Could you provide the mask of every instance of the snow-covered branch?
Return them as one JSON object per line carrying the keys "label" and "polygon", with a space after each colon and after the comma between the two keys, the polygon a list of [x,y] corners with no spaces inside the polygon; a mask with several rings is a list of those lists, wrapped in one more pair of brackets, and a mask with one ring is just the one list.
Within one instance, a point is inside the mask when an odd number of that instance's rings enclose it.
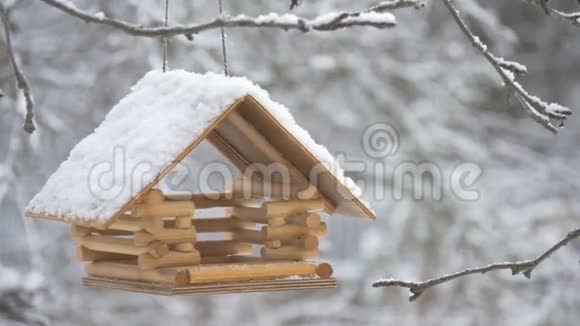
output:
{"label": "snow-covered branch", "polygon": [[531,95],[516,79],[516,75],[521,75],[525,74],[526,70],[525,66],[519,63],[513,61],[509,61],[496,56],[489,51],[487,45],[482,42],[479,38],[472,33],[467,25],[461,17],[458,11],[451,2],[451,0],[442,0],[456,22],[464,34],[469,38],[473,45],[488,61],[496,70],[502,79],[509,92],[517,98],[526,112],[530,117],[550,131],[554,133],[558,133],[558,128],[552,124],[551,119],[555,119],[560,121],[560,127],[563,127],[563,121],[573,112],[568,108],[555,103],[548,103],[535,96]]}
{"label": "snow-covered branch", "polygon": [[[28,82],[22,73],[17,63],[12,45],[11,38],[9,18],[8,11],[4,5],[0,2],[0,18],[3,26],[6,45],[7,53],[11,64],[13,68],[17,83],[17,87],[22,90],[26,103],[26,113],[24,126],[24,130],[29,133],[33,133],[35,129],[33,118],[34,102]],[[0,91],[0,97],[4,96]]]}
{"label": "snow-covered branch", "polygon": [[447,282],[472,274],[484,274],[491,271],[500,270],[510,270],[513,275],[523,274],[527,279],[531,278],[531,274],[534,269],[548,258],[555,252],[566,245],[571,241],[580,237],[580,227],[571,231],[562,239],[543,253],[534,259],[517,262],[510,262],[496,263],[481,267],[473,268],[469,268],[459,272],[448,274],[425,281],[419,282],[407,281],[396,279],[380,279],[373,283],[373,287],[397,287],[408,288],[411,293],[409,300],[414,301],[419,298],[424,291],[428,289]]}
{"label": "snow-covered branch", "polygon": [[291,14],[281,14],[272,13],[255,17],[251,17],[244,15],[231,16],[227,15],[221,15],[208,22],[198,24],[152,27],[148,27],[127,22],[123,20],[108,17],[101,12],[97,13],[92,13],[79,9],[70,2],[59,0],[41,0],[47,4],[63,11],[88,23],[95,23],[109,26],[120,30],[131,35],[147,37],[169,37],[179,35],[184,35],[190,39],[195,34],[222,27],[240,27],[271,28],[287,30],[298,30],[302,32],[315,31],[333,31],[345,28],[359,26],[365,26],[379,28],[387,28],[395,26],[396,22],[394,14],[383,12],[389,6],[393,9],[406,6],[410,3],[417,3],[419,0],[408,0],[386,1],[383,7],[376,9],[370,9],[354,12],[340,12],[325,14],[312,19],[304,18]]}
{"label": "snow-covered branch", "polygon": [[528,3],[542,9],[547,15],[552,15],[552,14],[561,20],[568,22],[576,26],[580,27],[580,11],[574,12],[569,12],[571,13],[561,11],[548,6],[548,0],[524,0]]}

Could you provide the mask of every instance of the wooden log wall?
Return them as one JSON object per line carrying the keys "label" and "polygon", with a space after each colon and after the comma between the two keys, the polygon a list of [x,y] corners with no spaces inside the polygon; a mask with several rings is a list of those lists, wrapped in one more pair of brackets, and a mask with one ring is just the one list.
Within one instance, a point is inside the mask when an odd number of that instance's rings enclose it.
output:
{"label": "wooden log wall", "polygon": [[[327,234],[327,228],[317,212],[326,209],[326,203],[321,199],[299,200],[284,200],[265,202],[258,207],[246,206],[255,205],[255,201],[231,200],[223,194],[216,196],[214,200],[199,195],[185,196],[164,196],[159,190],[152,190],[125,215],[105,230],[76,226],[72,226],[72,234],[78,245],[78,258],[89,263],[86,271],[93,276],[106,276],[151,282],[160,281],[173,283],[184,282],[183,269],[177,273],[168,270],[179,268],[188,270],[188,280],[219,280],[236,270],[235,279],[298,275],[296,270],[300,270],[300,275],[324,275],[329,278],[332,273],[330,266],[308,263],[297,265],[287,263],[316,259],[318,255],[319,239]],[[230,207],[230,216],[215,218],[192,218],[199,202],[203,208],[218,207]],[[230,236],[222,240],[200,240],[199,233],[222,233]],[[203,265],[243,265],[248,273],[227,267],[202,268]]]}

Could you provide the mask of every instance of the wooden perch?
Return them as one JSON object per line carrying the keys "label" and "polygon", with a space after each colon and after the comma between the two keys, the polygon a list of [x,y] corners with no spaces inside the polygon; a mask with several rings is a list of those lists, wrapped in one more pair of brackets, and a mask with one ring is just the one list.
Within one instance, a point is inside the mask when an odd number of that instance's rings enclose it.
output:
{"label": "wooden perch", "polygon": [[306,226],[297,225],[269,226],[264,226],[261,230],[263,237],[267,240],[291,240],[299,237],[305,235],[312,235],[318,237],[323,237],[327,235],[327,230],[326,223],[322,222],[319,227],[312,228],[304,227]]}
{"label": "wooden perch", "polygon": [[189,283],[189,272],[185,269],[170,268],[166,269],[148,270],[140,269],[138,266],[125,263],[111,262],[94,262],[86,265],[85,268],[86,273],[91,276],[122,279],[128,280],[161,283],[165,283],[179,285],[185,285]]}
{"label": "wooden perch", "polygon": [[217,256],[224,255],[237,254],[252,253],[252,247],[251,243],[247,243],[241,242],[234,240],[211,240],[209,241],[200,241],[195,243],[195,248],[200,252],[201,256]]}
{"label": "wooden perch", "polygon": [[196,239],[196,233],[195,229],[191,228],[189,229],[165,229],[159,232],[153,234],[146,231],[141,231],[135,232],[134,237],[134,241],[135,245],[140,246],[145,246],[154,241],[160,241],[169,244],[173,244],[183,242],[194,242]]}
{"label": "wooden perch", "polygon": [[124,238],[119,238],[111,236],[95,236],[91,235],[81,239],[80,244],[88,249],[96,251],[107,252],[137,256],[144,254],[149,254],[154,257],[161,257],[168,253],[168,245],[156,240],[146,246],[137,246],[134,244],[132,239]]}
{"label": "wooden perch", "polygon": [[199,252],[194,250],[194,251],[186,253],[171,251],[169,253],[162,257],[157,258],[149,254],[143,254],[138,257],[138,264],[141,269],[152,269],[166,267],[179,267],[186,266],[195,265],[200,263],[200,257]]}
{"label": "wooden perch", "polygon": [[263,247],[261,250],[261,255],[264,260],[272,261],[275,260],[302,260],[313,259],[317,258],[319,254],[318,249],[311,249],[309,250],[296,247],[283,247],[276,249],[269,248]]}
{"label": "wooden perch", "polygon": [[[265,263],[237,264],[203,265],[191,267],[187,267],[190,277],[190,284],[239,281],[246,280],[257,280],[283,278],[295,276],[311,277],[317,275],[319,268],[317,264],[302,262],[289,262]],[[327,269],[323,268],[321,271]]]}

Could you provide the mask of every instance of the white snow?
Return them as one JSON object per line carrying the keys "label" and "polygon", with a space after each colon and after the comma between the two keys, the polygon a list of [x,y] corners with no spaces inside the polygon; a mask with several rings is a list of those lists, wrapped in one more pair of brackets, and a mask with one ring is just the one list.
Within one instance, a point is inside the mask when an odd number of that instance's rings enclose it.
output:
{"label": "white snow", "polygon": [[286,107],[271,100],[267,92],[244,77],[226,77],[213,73],[199,74],[176,70],[165,73],[152,70],[132,87],[132,92],[115,105],[98,128],[74,147],[67,159],[48,180],[46,184],[27,206],[27,211],[37,214],[47,214],[67,219],[106,222],[158,175],[166,167],[238,98],[247,95],[253,96],[298,140],[310,151],[355,194],[363,193],[350,178],[346,177],[334,158],[325,147],[316,143],[307,131],[298,125]]}
{"label": "white snow", "polygon": [[103,20],[105,18],[105,14],[101,11],[102,12],[98,12],[93,16],[96,18],[100,20]]}
{"label": "white snow", "polygon": [[385,12],[380,12],[370,11],[368,12],[364,12],[356,16],[351,16],[346,18],[344,22],[369,22],[379,24],[396,24],[396,20],[395,16],[391,13]]}

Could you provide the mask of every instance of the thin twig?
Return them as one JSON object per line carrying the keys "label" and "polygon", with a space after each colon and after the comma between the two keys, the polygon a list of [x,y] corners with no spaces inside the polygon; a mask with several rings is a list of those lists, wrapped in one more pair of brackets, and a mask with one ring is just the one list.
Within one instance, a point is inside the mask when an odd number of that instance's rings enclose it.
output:
{"label": "thin twig", "polygon": [[473,268],[469,268],[462,271],[446,275],[420,282],[405,281],[396,279],[381,279],[373,283],[373,287],[397,287],[408,288],[411,293],[409,300],[412,302],[419,298],[422,293],[428,289],[447,282],[472,274],[484,274],[491,271],[500,270],[511,270],[512,275],[523,274],[527,279],[531,278],[531,274],[534,269],[548,258],[555,252],[566,245],[573,240],[580,237],[580,227],[569,232],[566,236],[535,259],[528,260],[517,262],[494,263],[483,267]]}
{"label": "thin twig", "polygon": [[28,83],[21,71],[17,63],[11,41],[10,26],[8,12],[2,3],[0,3],[0,18],[2,21],[8,56],[14,71],[17,82],[17,86],[23,93],[26,103],[26,112],[24,126],[24,130],[30,134],[34,132],[35,126],[33,121],[34,113],[34,100]]}
{"label": "thin twig", "polygon": [[378,12],[387,11],[405,8],[414,7],[415,9],[419,9],[425,6],[424,0],[391,0],[387,1],[383,1],[367,10],[372,11],[376,11]]}
{"label": "thin twig", "polygon": [[[367,13],[369,9],[356,12],[344,12],[335,14],[336,19],[329,20],[327,15],[322,16],[312,19],[303,18],[289,14],[280,15],[272,13],[267,15],[252,17],[241,15],[233,16],[221,15],[206,23],[163,27],[148,27],[105,16],[101,14],[96,15],[79,9],[71,3],[59,0],[41,0],[47,4],[84,21],[88,23],[95,23],[109,26],[120,30],[131,35],[146,37],[169,37],[183,34],[191,40],[191,35],[222,27],[239,27],[272,28],[287,30],[298,30],[304,32],[313,31],[333,31],[349,27],[362,26],[374,27],[379,29],[392,27],[396,26],[395,17],[388,13],[383,13],[381,17],[366,17],[361,14]],[[402,9],[404,3],[419,1],[405,0],[399,0]],[[397,8],[393,4],[392,9]]]}
{"label": "thin twig", "polygon": [[572,112],[570,109],[555,103],[548,104],[537,97],[528,93],[519,82],[515,80],[515,75],[520,75],[525,74],[525,66],[513,61],[508,61],[502,58],[496,56],[489,51],[487,46],[476,36],[470,31],[467,25],[461,17],[458,11],[453,5],[450,0],[442,0],[463,33],[468,37],[472,44],[487,60],[495,69],[502,79],[509,91],[514,94],[526,112],[530,117],[550,131],[554,133],[558,133],[558,128],[553,125],[550,119],[552,118],[560,120],[563,127],[563,122]]}
{"label": "thin twig", "polygon": [[551,15],[555,16],[561,20],[570,23],[575,26],[580,27],[580,11],[576,12],[572,12],[568,13],[549,7],[546,0],[525,0],[525,2],[543,10],[546,15]]}

